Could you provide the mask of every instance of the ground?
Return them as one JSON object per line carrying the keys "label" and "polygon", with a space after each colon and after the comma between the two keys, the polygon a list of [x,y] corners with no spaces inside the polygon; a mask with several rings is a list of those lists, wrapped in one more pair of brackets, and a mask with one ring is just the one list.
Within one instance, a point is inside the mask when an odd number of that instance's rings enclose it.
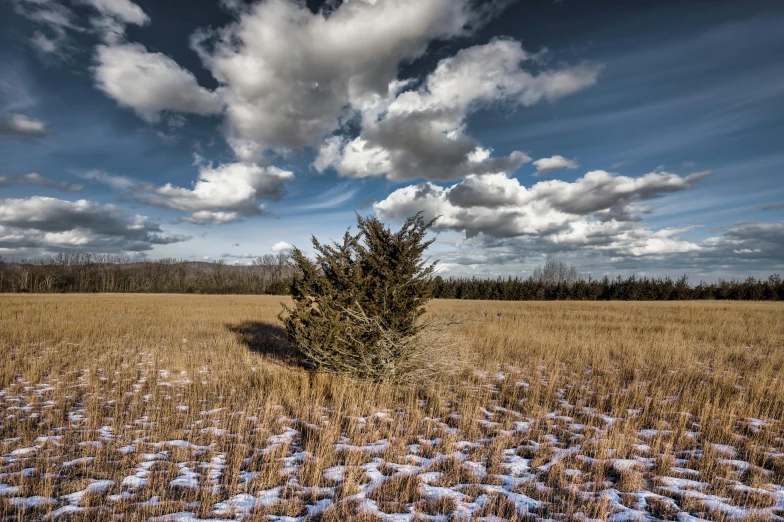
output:
{"label": "ground", "polygon": [[463,342],[453,355],[452,371],[416,386],[353,382],[343,377],[309,372],[291,352],[276,317],[282,297],[139,295],[0,296],[0,520],[112,520],[141,521],[246,520],[685,520],[784,520],[784,305],[776,303],[626,303],[436,301],[430,312],[458,314],[465,322],[454,332]]}

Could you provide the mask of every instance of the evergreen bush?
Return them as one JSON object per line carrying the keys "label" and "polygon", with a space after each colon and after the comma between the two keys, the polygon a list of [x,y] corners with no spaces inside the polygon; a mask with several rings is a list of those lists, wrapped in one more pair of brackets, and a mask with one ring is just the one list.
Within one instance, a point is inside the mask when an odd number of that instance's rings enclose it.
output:
{"label": "evergreen bush", "polygon": [[284,305],[280,317],[285,325],[288,336],[309,363],[320,370],[343,373],[375,381],[414,381],[437,371],[443,354],[450,346],[446,329],[455,321],[438,318],[423,321],[424,307],[431,295],[432,276],[437,262],[430,263],[423,254],[434,239],[426,240],[426,234],[435,221],[425,221],[420,213],[405,222],[399,231],[393,232],[376,218],[357,217],[358,234],[345,233],[342,241],[323,245],[313,236],[312,241],[316,257],[314,262],[295,247],[290,256],[295,269],[291,290],[293,308]]}

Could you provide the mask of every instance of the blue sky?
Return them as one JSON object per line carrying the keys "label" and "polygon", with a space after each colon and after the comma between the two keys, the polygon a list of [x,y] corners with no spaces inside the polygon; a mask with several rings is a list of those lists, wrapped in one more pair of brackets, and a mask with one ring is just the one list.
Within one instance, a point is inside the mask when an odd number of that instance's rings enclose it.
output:
{"label": "blue sky", "polygon": [[247,263],[254,257],[296,245],[307,249],[310,235],[337,239],[354,221],[354,212],[376,215],[393,226],[420,209],[437,220],[438,241],[431,247],[444,275],[526,276],[547,258],[563,259],[589,274],[689,275],[694,280],[767,275],[784,270],[784,150],[784,6],[779,2],[679,2],[396,0],[298,3],[290,0],[161,2],[121,0],[0,0],[0,62],[0,255],[6,258],[39,258],[64,250]]}

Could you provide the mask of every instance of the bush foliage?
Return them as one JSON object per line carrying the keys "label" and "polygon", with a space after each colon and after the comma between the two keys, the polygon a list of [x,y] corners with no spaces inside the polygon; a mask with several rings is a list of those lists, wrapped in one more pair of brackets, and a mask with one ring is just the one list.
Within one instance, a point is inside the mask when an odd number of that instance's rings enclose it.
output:
{"label": "bush foliage", "polygon": [[433,241],[424,238],[434,221],[426,222],[420,214],[406,220],[399,232],[393,232],[377,219],[357,216],[358,234],[346,232],[341,243],[322,244],[313,236],[312,241],[316,257],[314,262],[298,249],[292,250],[291,259],[296,269],[291,288],[293,307],[284,306],[280,316],[285,325],[289,338],[312,365],[322,370],[345,373],[372,380],[407,380],[426,371],[430,365],[428,351],[446,326],[443,322],[421,321],[425,304],[431,296],[432,276],[436,265],[424,258],[424,252]]}

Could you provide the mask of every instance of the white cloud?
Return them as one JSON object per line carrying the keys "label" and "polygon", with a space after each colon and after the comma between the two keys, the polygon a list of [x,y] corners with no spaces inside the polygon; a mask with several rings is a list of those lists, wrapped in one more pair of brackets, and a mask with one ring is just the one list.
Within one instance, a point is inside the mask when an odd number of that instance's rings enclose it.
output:
{"label": "white cloud", "polygon": [[583,177],[572,183],[559,180],[542,181],[532,187],[539,197],[548,199],[554,208],[574,214],[585,214],[593,212],[603,212],[602,217],[612,217],[628,209],[629,205],[637,201],[653,199],[665,193],[680,191],[691,187],[699,180],[709,175],[709,171],[699,172],[684,177],[658,170],[636,178],[611,174],[605,171],[598,170],[589,172]]}
{"label": "white cloud", "polygon": [[217,166],[200,163],[198,177],[192,188],[177,187],[170,183],[160,186],[156,186],[148,183],[134,182],[130,185],[125,185],[127,178],[119,177],[119,182],[109,175],[94,178],[124,188],[128,197],[146,204],[191,213],[182,220],[198,224],[223,224],[235,221],[244,216],[256,215],[265,213],[264,206],[258,201],[267,200],[277,201],[283,196],[285,184],[293,180],[293,173],[273,166],[263,167],[255,164],[243,163],[221,164]]}
{"label": "white cloud", "polygon": [[399,220],[423,210],[427,219],[438,217],[435,229],[460,231],[468,238],[480,236],[488,239],[536,238],[542,250],[554,249],[603,248],[634,256],[695,250],[697,246],[674,237],[678,231],[653,231],[638,223],[634,208],[636,203],[658,197],[664,193],[685,190],[707,174],[699,173],[684,177],[664,172],[653,172],[637,178],[615,175],[602,171],[592,171],[572,183],[560,181],[544,181],[527,188],[514,179],[502,174],[471,176],[451,187],[443,188],[429,182],[396,190],[384,200],[373,205],[379,218]]}
{"label": "white cloud", "polygon": [[116,190],[125,190],[130,188],[136,184],[137,182],[131,178],[124,176],[113,175],[98,169],[85,172],[79,175],[82,178],[87,180],[96,181],[107,185]]}
{"label": "white cloud", "polygon": [[273,252],[281,252],[290,250],[294,248],[294,246],[288,243],[283,241],[279,241],[272,246],[270,250]]}
{"label": "white cloud", "polygon": [[468,0],[393,0],[345,2],[329,12],[313,13],[305,4],[283,0],[268,0],[256,4],[242,12],[238,21],[216,34],[203,33],[193,42],[206,65],[225,89],[226,114],[229,141],[240,158],[246,160],[257,159],[262,150],[273,148],[294,148],[316,144],[338,127],[348,105],[357,108],[372,104],[374,99],[386,96],[397,76],[399,64],[422,55],[431,40],[459,35],[481,16],[469,6]]}
{"label": "white cloud", "polygon": [[500,239],[482,235],[457,241],[453,247],[447,247],[451,234],[442,234],[439,243],[442,249],[433,255],[446,262],[450,274],[490,277],[505,276],[511,272],[525,276],[532,268],[551,256],[577,266],[581,271],[595,275],[630,274],[680,277],[685,272],[709,280],[736,275],[754,275],[765,277],[771,273],[780,273],[784,266],[780,252],[784,244],[784,222],[772,222],[746,221],[727,226],[714,236],[706,239],[685,239],[680,236],[696,231],[698,227],[654,229],[638,222],[592,221],[573,222],[568,228],[547,236],[520,236]]}
{"label": "white cloud", "polygon": [[37,196],[25,199],[0,199],[0,249],[22,251],[32,249],[51,251],[66,249],[77,249],[98,252],[142,251],[151,250],[153,245],[175,243],[190,239],[185,236],[170,234],[161,230],[158,224],[141,215],[130,215],[114,205],[102,205],[86,200],[69,201],[45,197]]}
{"label": "white cloud", "polygon": [[[404,187],[393,192],[384,200],[373,205],[380,218],[401,220],[420,211],[424,212],[426,219],[437,217],[436,228],[440,230],[452,229],[463,232],[470,237],[482,233],[496,237],[513,237],[521,235],[543,235],[559,230],[578,217],[556,210],[544,200],[536,200],[530,190],[521,186],[517,180],[508,178],[503,173],[480,176],[470,176],[464,181],[449,188],[442,188],[429,182],[414,186]],[[457,194],[453,201],[451,194],[454,190]]]}
{"label": "white cloud", "polygon": [[506,103],[512,106],[528,106],[544,101],[552,101],[595,84],[601,66],[585,64],[533,74],[523,67],[535,58],[526,52],[518,42],[510,39],[497,39],[489,43],[464,49],[454,56],[442,60],[419,89],[401,92],[384,107],[374,105],[362,115],[363,129],[359,136],[347,143],[333,138],[325,142],[314,165],[319,171],[332,164],[341,175],[353,177],[379,176],[384,175],[393,180],[423,178],[431,180],[453,180],[476,174],[511,173],[531,159],[524,153],[516,150],[506,157],[497,157],[465,133],[467,116],[472,112],[493,104]]}
{"label": "white cloud", "polygon": [[533,163],[537,170],[535,175],[543,175],[562,168],[575,169],[579,166],[577,162],[559,155],[555,155],[548,158],[542,158],[535,161]]}
{"label": "white cloud", "polygon": [[273,166],[261,166],[249,163],[229,163],[216,166],[204,162],[198,155],[195,162],[200,172],[192,188],[179,187],[169,183],[160,186],[123,176],[117,176],[98,170],[89,171],[80,175],[82,178],[97,181],[124,192],[126,197],[145,204],[190,213],[181,220],[196,224],[224,224],[234,222],[245,216],[265,214],[264,205],[259,202],[266,200],[278,201],[283,195],[286,183],[293,181],[294,177],[293,173]]}
{"label": "white cloud", "polygon": [[[486,20],[486,15],[506,2],[477,3],[470,0],[360,0],[330,5],[315,13],[303,3],[286,0],[269,0],[245,7],[230,7],[238,20],[218,31],[199,31],[191,44],[220,85],[214,92],[199,85],[194,75],[163,54],[148,51],[142,44],[124,42],[123,25],[148,23],[148,16],[131,0],[81,0],[95,7],[103,24],[104,44],[97,46],[93,71],[97,86],[120,105],[130,108],[149,123],[156,123],[166,111],[224,115],[226,139],[241,163],[268,163],[266,155],[301,147],[322,145],[313,166],[320,171],[333,166],[345,177],[386,176],[393,180],[413,179],[452,180],[475,174],[511,173],[531,159],[521,150],[498,156],[465,133],[469,114],[497,102],[524,107],[571,94],[594,84],[601,67],[586,63],[531,72],[538,56],[527,53],[517,41],[503,38],[462,50],[440,62],[419,88],[411,90],[415,78],[398,79],[400,65],[423,55],[432,41],[464,35]],[[350,121],[360,123],[360,135],[353,139],[329,134],[346,129]]]}
{"label": "white cloud", "polygon": [[150,19],[139,6],[129,0],[81,0],[82,2],[91,6],[98,12],[97,16],[92,17],[90,21],[93,30],[98,33],[105,42],[112,44],[120,43],[125,35],[125,26],[131,24],[142,26],[150,22]]}
{"label": "white cloud", "polygon": [[161,53],[148,51],[142,44],[125,42],[125,28],[127,24],[144,25],[150,22],[149,16],[136,4],[130,0],[77,0],[83,4],[88,5],[96,12],[90,19],[90,28],[81,27],[74,21],[76,17],[71,9],[62,4],[45,0],[13,0],[18,12],[36,23],[41,29],[36,31],[32,39],[34,45],[40,50],[47,53],[60,53],[68,44],[69,32],[82,32],[88,29],[99,36],[104,42],[95,48],[93,73],[96,86],[120,105],[132,109],[141,117],[150,123],[157,122],[164,111],[186,112],[203,115],[220,114],[222,110],[219,94],[200,86],[192,73],[182,68],[171,58]]}
{"label": "white cloud", "polygon": [[255,259],[259,257],[259,256],[248,253],[245,253],[240,255],[228,253],[224,253],[219,257],[224,258],[245,259]]}
{"label": "white cloud", "polygon": [[196,211],[209,210],[214,211],[233,210],[245,215],[259,214],[261,210],[256,201],[263,199],[278,200],[282,196],[284,184],[293,179],[293,173],[272,166],[266,167],[244,163],[230,163],[217,166],[201,165],[199,169],[199,176],[192,189],[174,186],[169,183],[157,188],[142,188],[137,198],[146,203],[182,211]]}
{"label": "white cloud", "polygon": [[85,3],[89,4],[95,8],[101,15],[114,18],[125,24],[144,25],[149,22],[149,18],[140,7],[129,0],[81,0]]}
{"label": "white cloud", "polygon": [[316,157],[312,165],[317,171],[322,172],[331,166],[338,164],[341,159],[342,153],[342,149],[344,145],[344,140],[339,136],[332,136],[325,140],[319,149]]}
{"label": "white cloud", "polygon": [[9,114],[0,118],[0,137],[17,138],[36,138],[45,136],[49,134],[46,123],[39,119],[20,114]]}
{"label": "white cloud", "polygon": [[238,220],[239,216],[237,212],[207,211],[196,211],[189,215],[182,218],[185,221],[197,224],[227,224]]}
{"label": "white cloud", "polygon": [[218,114],[221,110],[221,103],[218,94],[201,87],[192,73],[180,67],[174,60],[160,53],[149,52],[140,44],[122,43],[124,44],[100,45],[96,48],[96,64],[93,70],[96,83],[98,87],[122,106],[133,109],[139,116],[151,123],[159,121],[161,112],[168,111],[186,112],[203,115]]}

